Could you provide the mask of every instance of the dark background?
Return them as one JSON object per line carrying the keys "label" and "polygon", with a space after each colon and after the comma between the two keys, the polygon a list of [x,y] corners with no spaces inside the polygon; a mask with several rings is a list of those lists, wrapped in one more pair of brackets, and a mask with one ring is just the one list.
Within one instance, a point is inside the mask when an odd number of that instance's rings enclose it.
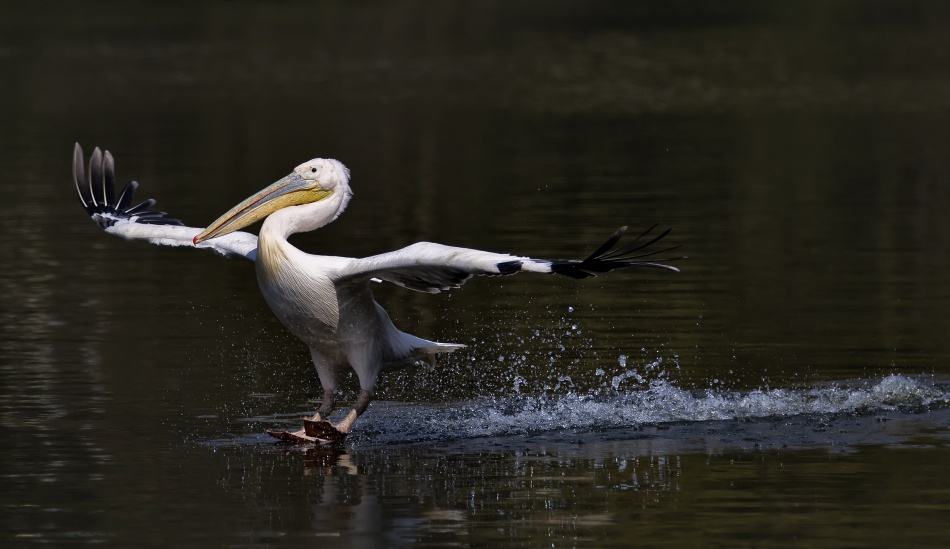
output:
{"label": "dark background", "polygon": [[[946,539],[927,517],[948,509],[940,463],[946,462],[946,393],[950,292],[950,161],[950,6],[940,1],[795,2],[68,2],[0,3],[0,388],[5,540],[25,544],[36,541],[264,545],[341,535],[347,546],[391,546],[408,542],[564,544],[715,540],[732,547],[753,540],[783,546],[802,536],[814,544],[880,543],[884,521],[894,543]],[[337,157],[352,169],[353,202],[339,221],[293,242],[312,254],[369,255],[423,240],[540,257],[583,257],[620,225],[674,227],[668,241],[682,245],[681,273],[622,272],[582,282],[535,276],[474,280],[447,295],[430,296],[380,284],[376,295],[402,330],[428,338],[470,344],[435,368],[390,374],[347,448],[326,457],[276,451],[259,433],[313,409],[320,390],[305,348],[282,329],[261,300],[250,264],[202,253],[130,243],[101,234],[78,207],[69,178],[72,145],[112,150],[121,182],[136,178],[161,209],[200,227],[310,157]],[[892,422],[908,453],[872,436],[848,459],[802,448],[819,436],[830,449],[853,445],[835,437],[850,416],[911,410],[928,428]],[[759,427],[742,427],[750,416],[781,423],[793,415],[802,421],[791,436],[759,439]],[[686,424],[689,443],[643,444],[644,428]],[[722,444],[702,441],[716,418],[737,422]],[[587,452],[544,446],[575,436],[588,442]],[[746,522],[726,520],[736,504],[748,513]],[[485,451],[485,437],[502,437],[501,450]],[[821,516],[825,530],[800,527]]]}

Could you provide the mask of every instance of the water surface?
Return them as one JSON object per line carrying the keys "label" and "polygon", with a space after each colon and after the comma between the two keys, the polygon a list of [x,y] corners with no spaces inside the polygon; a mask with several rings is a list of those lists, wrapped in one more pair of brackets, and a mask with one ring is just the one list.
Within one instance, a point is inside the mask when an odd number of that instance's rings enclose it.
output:
{"label": "water surface", "polygon": [[[0,415],[3,545],[109,542],[116,545],[341,546],[748,546],[937,545],[947,538],[950,374],[950,220],[947,11],[940,2],[735,2],[699,7],[678,3],[481,2],[465,6],[426,2],[137,5],[55,3],[5,6],[0,28],[0,188],[5,199],[0,225]],[[472,280],[462,289],[434,297],[380,284],[376,295],[402,329],[429,338],[470,345],[434,367],[394,373],[381,380],[379,397],[343,447],[300,449],[275,445],[262,433],[316,409],[320,389],[306,350],[274,320],[259,295],[251,264],[184,249],[166,249],[109,238],[85,218],[69,186],[69,161],[73,142],[112,150],[121,180],[138,179],[142,194],[185,223],[201,226],[314,155],[339,158],[352,169],[355,198],[339,221],[293,242],[311,253],[368,255],[424,240],[543,257],[583,257],[620,225],[674,227],[668,240],[682,246],[681,272],[621,272],[581,282],[533,276]]]}

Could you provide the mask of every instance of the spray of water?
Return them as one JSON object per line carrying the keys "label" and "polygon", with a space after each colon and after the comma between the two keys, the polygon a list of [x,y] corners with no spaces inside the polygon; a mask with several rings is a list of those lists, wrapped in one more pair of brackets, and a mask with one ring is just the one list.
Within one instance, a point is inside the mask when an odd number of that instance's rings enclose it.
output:
{"label": "spray of water", "polygon": [[634,427],[649,424],[780,417],[804,414],[831,414],[862,413],[882,410],[943,408],[950,405],[950,388],[924,379],[893,375],[880,379],[846,384],[842,383],[802,390],[784,389],[758,390],[746,392],[686,391],[664,380],[653,380],[645,390],[617,391],[610,395],[572,392],[556,397],[513,394],[509,396],[438,405],[420,405],[379,402],[361,421],[358,438],[380,443],[402,443],[495,436],[507,436],[563,429],[588,430]]}
{"label": "spray of water", "polygon": [[[895,375],[869,380],[851,380],[805,388],[764,388],[748,391],[728,390],[728,383],[714,378],[705,390],[687,390],[674,380],[681,369],[677,355],[664,357],[643,347],[638,357],[616,354],[611,366],[599,360],[597,369],[577,358],[577,352],[597,355],[592,340],[583,335],[583,327],[571,307],[558,324],[550,329],[535,328],[526,335],[500,329],[493,331],[498,341],[474,341],[482,355],[469,357],[454,370],[443,368],[418,372],[404,378],[411,381],[414,397],[419,387],[444,387],[467,372],[475,375],[482,392],[468,392],[469,398],[448,394],[433,394],[427,399],[382,399],[374,403],[362,418],[350,440],[379,444],[453,440],[499,436],[512,436],[567,429],[589,431],[668,423],[786,417],[807,414],[843,414],[893,410],[922,410],[950,407],[950,385],[926,378]],[[305,411],[281,414],[289,425],[296,425]],[[274,426],[276,417],[250,417],[244,421]]]}

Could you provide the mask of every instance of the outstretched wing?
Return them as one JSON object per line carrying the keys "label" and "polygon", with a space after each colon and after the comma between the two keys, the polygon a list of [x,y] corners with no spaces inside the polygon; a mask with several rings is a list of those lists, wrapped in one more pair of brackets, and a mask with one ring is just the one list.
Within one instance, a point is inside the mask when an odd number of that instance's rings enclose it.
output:
{"label": "outstretched wing", "polygon": [[650,233],[655,229],[655,225],[626,245],[616,246],[628,228],[623,226],[590,256],[582,260],[557,260],[535,259],[422,242],[392,252],[350,261],[339,273],[337,281],[341,283],[371,279],[385,280],[413,290],[432,293],[459,287],[474,275],[500,276],[522,272],[553,273],[580,279],[622,268],[638,266],[656,268],[677,272],[677,268],[663,263],[681,258],[675,257],[657,257],[669,254],[678,247],[655,250],[646,249],[665,237],[671,230],[667,230],[649,239]]}
{"label": "outstretched wing", "polygon": [[[203,229],[183,225],[181,221],[168,217],[165,212],[149,211],[155,204],[155,199],[148,199],[133,206],[133,196],[139,185],[136,181],[129,182],[117,197],[115,191],[115,174],[114,159],[109,151],[102,152],[96,147],[90,158],[88,174],[84,167],[82,147],[77,143],[74,148],[73,169],[73,180],[81,203],[94,222],[104,231],[128,240],[142,240],[161,245],[194,247],[193,240]],[[210,249],[223,255],[237,255],[255,261],[257,246],[257,236],[244,232],[236,232],[203,242],[196,247]]]}

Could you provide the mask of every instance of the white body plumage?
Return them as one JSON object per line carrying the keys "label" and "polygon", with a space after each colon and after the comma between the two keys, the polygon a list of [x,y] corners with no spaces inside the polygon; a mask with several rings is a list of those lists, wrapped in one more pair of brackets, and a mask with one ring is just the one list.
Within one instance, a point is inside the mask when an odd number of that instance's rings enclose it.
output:
{"label": "white body plumage", "polygon": [[[433,293],[460,286],[474,275],[508,275],[520,272],[555,273],[581,279],[628,265],[678,270],[659,262],[677,258],[655,259],[656,255],[672,250],[646,251],[647,247],[664,237],[668,231],[639,244],[652,227],[626,247],[614,248],[627,227],[617,230],[606,243],[584,260],[543,260],[421,242],[395,251],[364,258],[309,255],[288,243],[290,234],[315,230],[335,220],[345,209],[352,195],[349,185],[349,172],[339,160],[315,159],[298,166],[292,173],[238,204],[205,229],[188,227],[160,212],[151,212],[152,199],[131,207],[132,195],[139,184],[131,182],[116,199],[114,188],[114,162],[110,154],[94,150],[87,175],[80,146],[76,144],[73,163],[74,182],[84,208],[102,229],[121,238],[149,241],[156,244],[208,248],[226,255],[239,255],[255,262],[259,285],[266,302],[283,324],[309,347],[325,395],[322,406],[305,431],[273,433],[277,437],[298,441],[330,439],[344,435],[370,402],[379,372],[430,360],[438,353],[455,351],[465,345],[429,341],[397,330],[385,310],[374,301],[370,281],[387,281],[412,290]],[[351,367],[360,379],[360,395],[347,417],[335,427],[322,420],[331,412],[341,376]],[[265,217],[259,237],[238,230]]]}

